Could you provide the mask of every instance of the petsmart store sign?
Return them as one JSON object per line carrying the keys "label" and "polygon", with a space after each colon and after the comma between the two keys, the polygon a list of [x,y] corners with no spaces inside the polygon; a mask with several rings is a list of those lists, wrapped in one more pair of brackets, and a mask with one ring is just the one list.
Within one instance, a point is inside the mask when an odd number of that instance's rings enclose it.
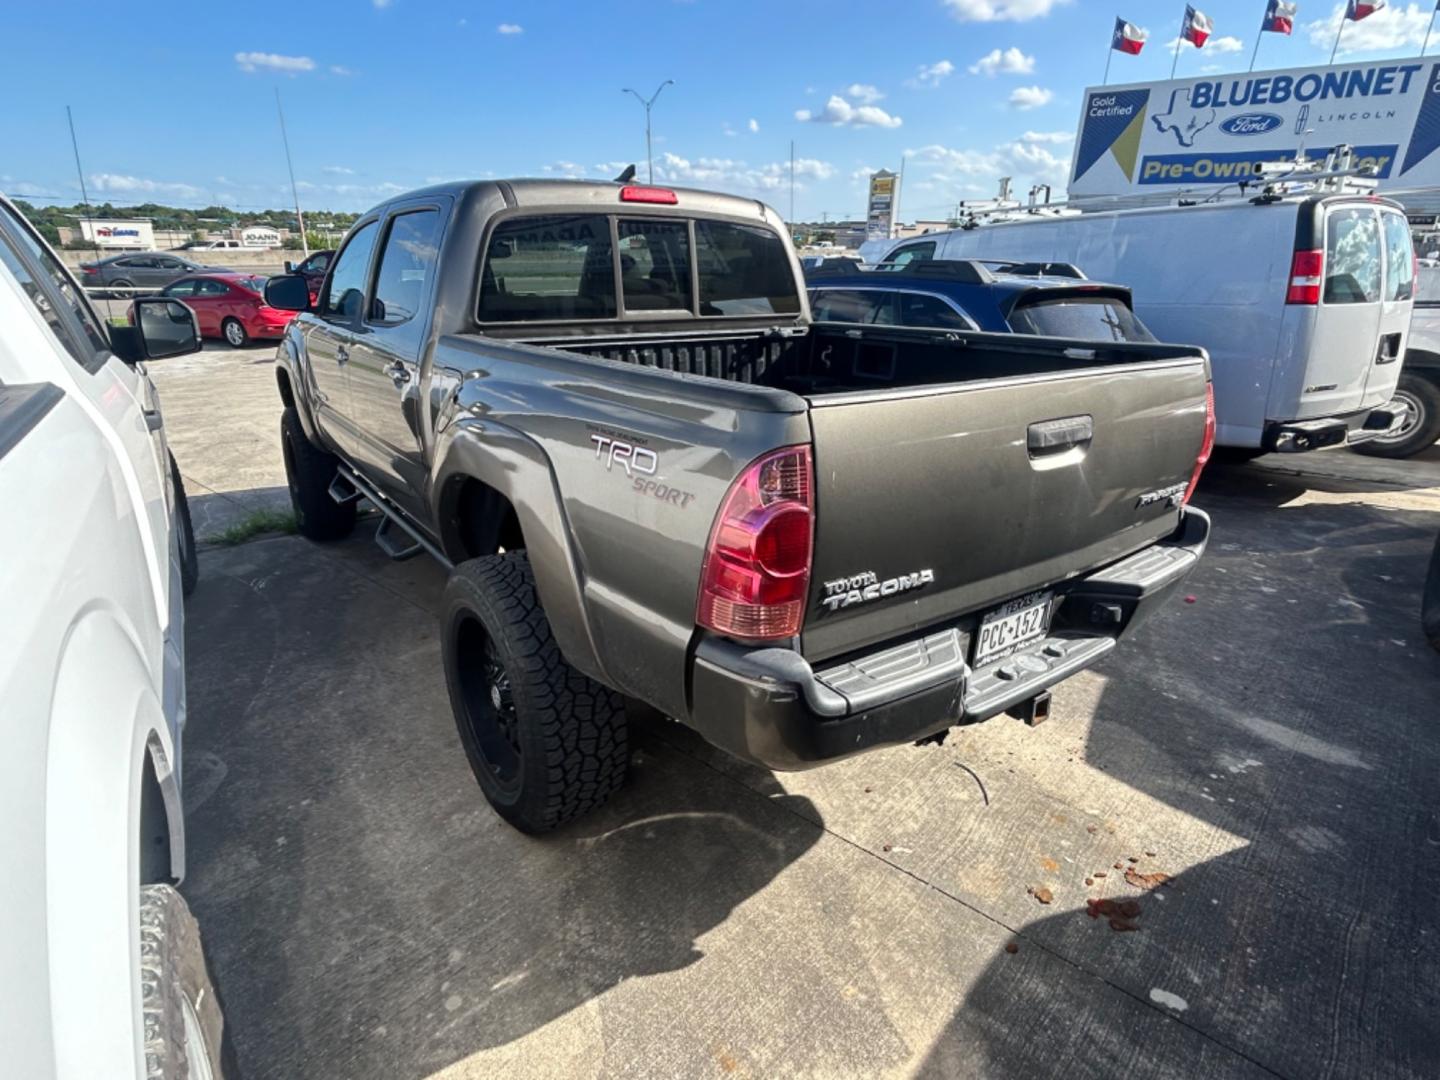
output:
{"label": "petsmart store sign", "polygon": [[1204,77],[1137,85],[1089,88],[1086,92],[1069,187],[1071,198],[1187,188],[1209,189],[1255,176],[1259,164],[1293,156],[1302,145],[1308,157],[1319,158],[1341,142],[1355,148],[1357,163],[1373,165],[1382,189],[1440,185],[1440,63],[1431,58]]}

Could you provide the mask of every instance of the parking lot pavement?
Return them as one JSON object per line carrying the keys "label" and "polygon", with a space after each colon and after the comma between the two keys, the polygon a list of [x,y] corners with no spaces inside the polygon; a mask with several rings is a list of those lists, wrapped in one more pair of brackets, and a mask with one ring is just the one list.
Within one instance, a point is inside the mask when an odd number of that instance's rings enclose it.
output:
{"label": "parking lot pavement", "polygon": [[[1216,522],[1211,548],[1188,587],[1193,602],[1174,602],[1098,668],[1058,687],[1051,722],[1031,730],[1005,717],[954,733],[944,745],[887,750],[803,774],[771,774],[728,759],[661,717],[636,715],[633,780],[605,810],[544,839],[522,837],[489,812],[467,768],[446,703],[433,614],[443,575],[426,561],[390,562],[363,536],[325,547],[286,536],[205,552],[187,631],[191,718],[185,753],[190,900],[200,919],[247,1077],[486,1077],[498,1075],[1429,1076],[1440,1053],[1440,737],[1434,725],[1440,658],[1425,646],[1417,620],[1421,580],[1440,519],[1440,461],[1411,462],[1402,479],[1296,476],[1264,462],[1212,471],[1197,497]],[[283,484],[270,438],[279,406],[252,349],[209,372],[233,390],[217,397],[175,392],[195,375],[158,365],[178,458],[233,499],[250,497],[227,463],[248,467],[261,490]],[[1087,915],[1087,899],[1135,899],[1134,933]],[[249,464],[231,454],[254,437]]]}

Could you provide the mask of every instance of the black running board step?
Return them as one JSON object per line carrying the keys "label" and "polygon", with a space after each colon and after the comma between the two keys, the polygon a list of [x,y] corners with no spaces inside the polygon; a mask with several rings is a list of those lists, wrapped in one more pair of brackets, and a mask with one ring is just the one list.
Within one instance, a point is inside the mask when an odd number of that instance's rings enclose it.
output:
{"label": "black running board step", "polygon": [[341,472],[337,472],[328,489],[328,494],[337,504],[344,505],[358,500],[363,497],[363,493]]}
{"label": "black running board step", "polygon": [[374,539],[376,543],[392,560],[399,561],[406,560],[422,553],[425,549],[421,543],[396,524],[393,518],[385,516],[377,527]]}

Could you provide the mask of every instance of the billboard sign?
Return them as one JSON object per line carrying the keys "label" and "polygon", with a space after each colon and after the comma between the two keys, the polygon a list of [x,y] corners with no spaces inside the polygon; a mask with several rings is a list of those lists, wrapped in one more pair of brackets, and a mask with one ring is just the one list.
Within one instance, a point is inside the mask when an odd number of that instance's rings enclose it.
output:
{"label": "billboard sign", "polygon": [[871,175],[866,218],[865,240],[888,240],[893,234],[895,206],[898,195],[898,176],[891,172],[883,170]]}
{"label": "billboard sign", "polygon": [[1215,188],[1254,176],[1260,164],[1293,157],[1302,146],[1308,158],[1321,159],[1338,143],[1355,149],[1356,163],[1373,165],[1382,189],[1440,185],[1440,62],[1418,58],[1200,77],[1086,90],[1069,187],[1070,198]]}
{"label": "billboard sign", "polygon": [[87,242],[101,248],[109,247],[130,249],[155,250],[152,222],[145,220],[106,220],[81,218],[80,222],[81,236]]}

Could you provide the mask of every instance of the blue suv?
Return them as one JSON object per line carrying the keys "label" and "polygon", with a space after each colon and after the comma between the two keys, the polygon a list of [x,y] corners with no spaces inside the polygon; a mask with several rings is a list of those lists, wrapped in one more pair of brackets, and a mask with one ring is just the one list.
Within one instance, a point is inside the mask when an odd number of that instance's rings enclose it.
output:
{"label": "blue suv", "polygon": [[1076,267],[1063,263],[1029,263],[982,260],[919,260],[882,264],[867,270],[850,260],[828,259],[805,273],[814,320],[819,321],[875,324],[1038,335],[1097,341],[1155,342],[1155,338],[1133,313],[1129,288],[1088,281]]}

